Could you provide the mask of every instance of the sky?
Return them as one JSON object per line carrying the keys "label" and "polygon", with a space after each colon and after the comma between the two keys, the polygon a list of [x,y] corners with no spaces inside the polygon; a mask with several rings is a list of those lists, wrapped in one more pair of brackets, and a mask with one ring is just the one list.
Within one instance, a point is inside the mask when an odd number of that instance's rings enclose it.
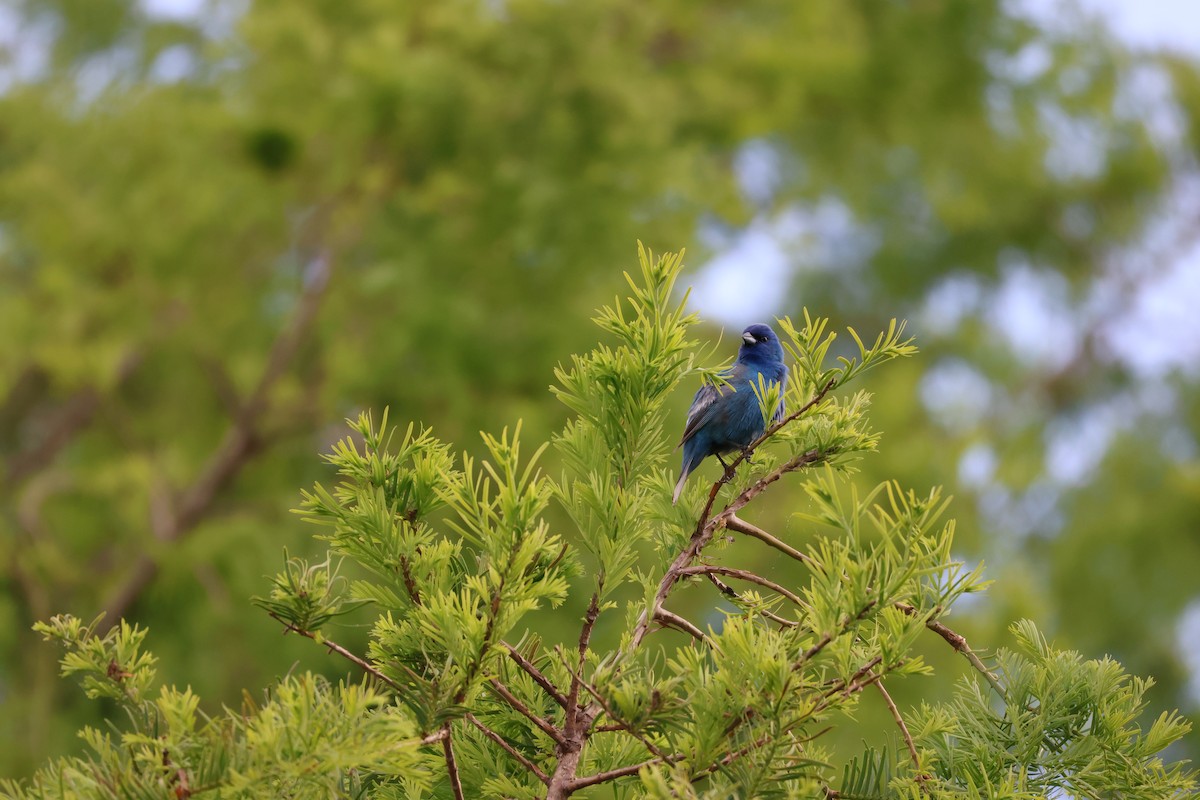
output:
{"label": "sky", "polygon": [[[1118,37],[1132,46],[1153,47],[1168,47],[1200,56],[1200,3],[1195,0],[1079,0],[1079,5],[1104,19]],[[1055,16],[1063,0],[1019,0],[1012,5],[1041,19]]]}

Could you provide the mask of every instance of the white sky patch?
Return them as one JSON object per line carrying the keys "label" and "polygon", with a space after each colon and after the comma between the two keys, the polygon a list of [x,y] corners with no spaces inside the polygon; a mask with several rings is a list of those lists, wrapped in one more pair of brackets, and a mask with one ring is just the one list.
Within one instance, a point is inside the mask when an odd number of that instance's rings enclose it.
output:
{"label": "white sky patch", "polygon": [[[1193,0],[1077,0],[1081,6],[1099,17],[1116,33],[1121,40],[1134,47],[1150,48],[1165,47],[1194,54],[1200,53],[1200,5]],[[1026,0],[1024,6],[1048,8],[1052,14],[1064,6],[1063,0]]]}
{"label": "white sky patch", "polygon": [[1200,242],[1194,242],[1169,268],[1157,274],[1147,274],[1138,284],[1134,292],[1126,296],[1113,321],[1105,329],[1102,342],[1116,359],[1126,364],[1142,378],[1161,378],[1176,369],[1195,377],[1200,372],[1200,329],[1197,311],[1200,307]]}
{"label": "white sky patch", "polygon": [[759,207],[768,205],[777,192],[782,181],[782,165],[779,150],[763,139],[754,139],[741,146],[734,157],[733,166],[741,191],[745,197]]}
{"label": "white sky patch", "polygon": [[1200,598],[1191,602],[1180,616],[1176,629],[1176,640],[1180,658],[1188,668],[1190,675],[1188,694],[1193,706],[1200,706]]}
{"label": "white sky patch", "polygon": [[1091,407],[1070,418],[1060,418],[1053,420],[1045,432],[1046,450],[1046,469],[1051,478],[1063,485],[1083,485],[1090,479],[1104,457],[1111,442],[1118,432],[1128,425],[1131,412],[1127,402],[1112,402]]}
{"label": "white sky patch", "polygon": [[791,272],[790,261],[781,241],[768,222],[757,219],[745,230],[722,253],[707,263],[695,277],[690,301],[706,317],[727,325],[742,326],[776,315],[782,310]]}
{"label": "white sky patch", "polygon": [[191,48],[181,45],[175,45],[165,49],[157,56],[150,69],[150,78],[158,82],[171,83],[183,80],[193,75],[197,67],[197,59]]}
{"label": "white sky patch", "polygon": [[191,20],[201,15],[206,10],[207,0],[142,0],[142,7],[146,14],[154,18],[168,19]]}
{"label": "white sky patch", "polygon": [[978,494],[978,505],[980,512],[988,521],[989,528],[1004,535],[1004,541],[995,543],[996,552],[1003,554],[1010,553],[1019,547],[1023,541],[1033,536],[1050,537],[1061,530],[1064,520],[1059,505],[1061,488],[1049,481],[1036,481],[1022,491],[993,484]]}
{"label": "white sky patch", "polygon": [[981,280],[978,276],[968,273],[961,273],[944,278],[926,294],[919,316],[921,330],[932,335],[945,336],[953,334],[966,318],[977,313],[984,298],[984,288]]}
{"label": "white sky patch", "polygon": [[0,5],[0,93],[7,92],[13,85],[34,80],[45,72],[49,65],[50,43],[53,39],[53,25],[49,23],[38,24],[23,19],[16,7]]}
{"label": "white sky patch", "polygon": [[1172,149],[1183,146],[1188,126],[1185,116],[1175,101],[1171,77],[1163,67],[1149,64],[1137,64],[1124,71],[1119,78],[1114,108],[1115,113],[1125,118],[1143,121],[1160,147]]}
{"label": "white sky patch", "polygon": [[1080,336],[1075,315],[1069,302],[1067,282],[1060,274],[1046,270],[1038,270],[1027,264],[1014,262],[1003,269],[1003,277],[984,313],[990,327],[1005,340],[1021,360],[1049,370],[1057,369],[1072,361],[1078,349]]}
{"label": "white sky patch", "polygon": [[958,467],[958,480],[959,484],[968,488],[977,489],[983,488],[992,482],[999,462],[994,448],[987,444],[981,443],[976,443],[967,448],[960,457]]}
{"label": "white sky patch", "polygon": [[1042,130],[1047,134],[1050,143],[1044,158],[1044,169],[1062,182],[1077,179],[1091,180],[1099,176],[1106,164],[1108,144],[1104,127],[1096,121],[1068,113],[1061,108],[1048,104],[1039,106],[1039,115]]}
{"label": "white sky patch", "polygon": [[994,394],[992,385],[980,371],[966,361],[959,359],[946,359],[932,366],[921,379],[919,390],[922,402],[933,419],[946,428],[959,431],[968,431],[978,426],[989,412]]}
{"label": "white sky patch", "polygon": [[848,207],[837,198],[827,197],[807,206],[793,205],[773,215],[760,214],[745,228],[731,234],[715,225],[701,231],[700,235],[722,252],[701,267],[693,282],[692,302],[704,316],[726,324],[743,325],[789,312],[789,286],[797,275],[810,272],[854,271],[866,262],[878,247],[878,236],[859,224]]}

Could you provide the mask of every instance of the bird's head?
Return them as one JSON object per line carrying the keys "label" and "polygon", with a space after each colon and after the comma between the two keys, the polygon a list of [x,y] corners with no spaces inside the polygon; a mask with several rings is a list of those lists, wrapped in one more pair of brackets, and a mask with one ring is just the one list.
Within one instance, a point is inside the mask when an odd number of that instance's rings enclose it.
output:
{"label": "bird's head", "polygon": [[783,348],[777,336],[771,327],[765,324],[758,323],[750,325],[742,333],[742,344],[739,350],[739,360],[766,363],[782,363],[784,358]]}

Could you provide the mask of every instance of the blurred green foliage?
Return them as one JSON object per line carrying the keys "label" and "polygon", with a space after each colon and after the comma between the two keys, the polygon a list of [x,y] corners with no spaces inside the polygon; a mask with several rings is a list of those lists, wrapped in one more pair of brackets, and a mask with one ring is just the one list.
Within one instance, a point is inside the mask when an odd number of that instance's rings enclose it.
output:
{"label": "blurred green foliage", "polygon": [[[825,202],[841,203],[854,217],[869,257],[843,264],[803,264],[789,290],[811,308],[867,330],[894,316],[912,316],[926,357],[869,379],[888,448],[862,468],[864,486],[898,476],[906,485],[956,484],[961,454],[986,445],[998,465],[987,483],[959,489],[960,546],[989,561],[997,586],[960,628],[974,639],[998,642],[1013,617],[1041,618],[1054,638],[1094,656],[1108,651],[1160,680],[1155,706],[1187,704],[1175,625],[1188,602],[1197,531],[1195,462],[1161,450],[1167,432],[1195,430],[1196,375],[1171,376],[1177,405],[1156,415],[1136,411],[1091,481],[1051,491],[1054,508],[1023,527],[1004,523],[1045,480],[1049,426],[1137,386],[1091,328],[1065,364],[1026,358],[974,315],[924,331],[914,311],[951,276],[977,281],[986,310],[1014,260],[1060,278],[1068,304],[1081,304],[1174,195],[1180,169],[1194,163],[1200,75],[1187,59],[1125,50],[1084,19],[1048,30],[996,0],[664,2],[381,2],[377,0],[209,0],[195,16],[166,17],[133,0],[17,0],[12,6],[0,116],[0,665],[2,773],[22,774],[45,755],[79,746],[70,736],[94,712],[76,703],[30,625],[57,612],[126,614],[152,630],[149,643],[174,683],[226,702],[301,662],[339,675],[340,667],[279,634],[269,618],[246,610],[285,543],[301,556],[313,554],[307,533],[281,511],[295,504],[295,488],[322,477],[311,456],[336,439],[342,417],[388,404],[395,419],[424,421],[450,442],[519,417],[535,442],[561,426],[563,411],[545,389],[554,365],[592,341],[588,315],[614,293],[636,237],[661,250]],[[989,400],[957,422],[922,403],[927,373],[965,362],[989,383]],[[1186,135],[1170,145],[1127,102],[1135,69],[1169,74]],[[748,141],[765,143],[776,156],[769,195],[745,191],[734,164]],[[1082,165],[1063,167],[1062,150],[1085,151]]]}

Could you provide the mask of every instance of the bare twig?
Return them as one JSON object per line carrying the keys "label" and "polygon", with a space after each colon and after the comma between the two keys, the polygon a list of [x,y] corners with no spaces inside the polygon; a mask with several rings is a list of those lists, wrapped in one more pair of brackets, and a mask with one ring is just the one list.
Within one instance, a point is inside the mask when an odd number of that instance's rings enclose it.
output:
{"label": "bare twig", "polygon": [[729,514],[725,519],[725,524],[727,528],[756,538],[790,557],[810,566],[817,566],[812,558],[778,539],[765,531],[733,514]]}
{"label": "bare twig", "polygon": [[682,617],[660,606],[655,615],[655,620],[664,626],[673,628],[689,634],[698,641],[719,652],[719,647],[694,624]]}
{"label": "bare twig", "polygon": [[449,735],[449,728],[442,728],[422,738],[418,743],[421,746],[426,746],[440,742]]}
{"label": "bare twig", "polygon": [[680,570],[680,575],[720,575],[736,578],[762,586],[779,594],[794,603],[806,609],[811,607],[802,598],[786,588],[755,573],[736,568],[712,565],[698,565],[684,568]]}
{"label": "bare twig", "polygon": [[513,646],[503,641],[502,645],[506,650],[509,657],[523,670],[552,698],[565,709],[569,706],[567,699],[539,669]]}
{"label": "bare twig", "polygon": [[600,773],[578,778],[571,782],[570,789],[572,791],[624,777],[637,774],[641,769],[661,762],[660,758],[655,757],[639,763],[613,769]]}
{"label": "bare twig", "polygon": [[283,624],[286,632],[293,632],[313,640],[328,648],[330,652],[335,653],[352,662],[376,679],[388,685],[397,691],[403,691],[402,686],[390,678],[373,665],[337,643],[323,636],[319,640],[315,633],[296,626],[283,619],[276,614],[270,613],[272,617]]}
{"label": "bare twig", "polygon": [[707,506],[688,545],[677,557],[664,575],[649,608],[640,617],[630,641],[630,646],[635,648],[641,644],[657,611],[681,576],[681,571],[691,565],[701,551],[711,540],[716,531],[726,524],[728,517],[733,515],[784,474],[822,459],[829,454],[821,451],[811,450],[794,457],[745,489],[716,517],[708,520],[708,515],[720,484],[715,484]]}
{"label": "bare twig", "polygon": [[590,734],[592,724],[599,711],[598,707],[582,701],[578,695],[583,682],[582,673],[591,636],[600,611],[599,599],[603,586],[603,577],[601,577],[589,603],[578,640],[577,668],[572,670],[560,648],[558,654],[572,678],[565,706],[564,740],[559,749],[559,761],[548,785],[546,800],[561,800],[570,796],[584,747]]}
{"label": "bare twig", "polygon": [[881,679],[875,684],[882,696],[891,713],[893,718],[901,732],[915,768],[919,769],[920,765],[919,758],[914,742],[905,722],[892,698],[885,688]]}
{"label": "bare twig", "polygon": [[[1006,692],[998,677],[992,672],[987,667],[972,650],[964,637],[949,628],[935,618],[925,620],[925,626],[936,633],[942,638],[957,652],[963,655],[976,670],[983,675],[995,692],[1002,700],[1006,700]],[[896,603],[895,607],[910,616],[918,616],[915,608],[905,603]]]}
{"label": "bare twig", "polygon": [[[835,634],[827,631],[820,639],[807,649],[793,665],[792,670],[798,669],[818,654],[831,643]],[[854,617],[849,617],[842,621],[839,627],[839,632],[845,632],[855,623],[863,619],[877,603],[873,600],[868,602]]]}
{"label": "bare twig", "polygon": [[[882,674],[872,674],[872,670],[882,663],[882,656],[876,656],[862,666],[852,675],[848,681],[837,681],[833,687],[826,691],[824,697],[828,699],[840,694],[849,695],[864,688],[872,683],[882,679]],[[870,676],[869,680],[859,683],[864,676]]]}
{"label": "bare twig", "polygon": [[469,712],[464,716],[466,720],[478,729],[488,738],[498,745],[533,774],[544,784],[549,784],[549,776],[534,763],[518,751],[498,734],[479,721],[474,715]]}
{"label": "bare twig", "polygon": [[[719,579],[716,575],[709,573],[706,577],[721,593],[736,603],[747,604],[746,600],[735,590],[730,586]],[[783,627],[792,628],[798,627],[800,623],[796,621],[786,619],[765,608],[755,609],[760,615],[777,623]]]}
{"label": "bare twig", "polygon": [[988,669],[982,661],[970,648],[965,638],[936,620],[930,620],[926,622],[926,627],[935,632],[950,644],[952,648],[963,655],[975,669],[981,673],[1001,699],[1006,699],[1006,692],[998,677]]}
{"label": "bare twig", "polygon": [[488,684],[499,697],[512,708],[520,713],[532,722],[541,730],[553,739],[557,744],[561,745],[565,743],[564,732],[547,720],[534,712],[522,701],[513,694],[510,689],[498,680],[489,678]]}
{"label": "bare twig", "polygon": [[442,740],[443,749],[448,772],[448,776],[455,800],[465,800],[460,778],[456,759],[454,754],[450,732],[450,725],[448,722],[444,729],[448,733]]}

